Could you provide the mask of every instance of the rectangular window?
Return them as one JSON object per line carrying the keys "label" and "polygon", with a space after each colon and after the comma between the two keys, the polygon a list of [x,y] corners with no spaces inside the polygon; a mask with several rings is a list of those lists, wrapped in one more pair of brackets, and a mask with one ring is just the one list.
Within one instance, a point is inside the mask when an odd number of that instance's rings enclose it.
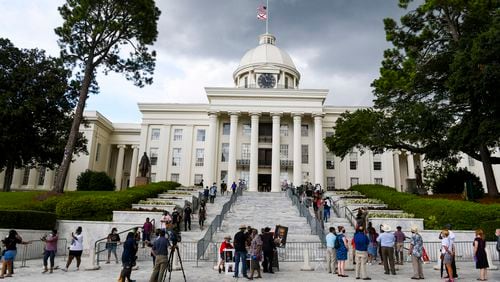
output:
{"label": "rectangular window", "polygon": [[280,125],[280,136],[284,137],[288,136],[289,132],[289,126],[286,124],[282,124],[284,125]]}
{"label": "rectangular window", "polygon": [[172,173],[171,176],[171,181],[174,182],[179,182],[179,174],[177,173]]}
{"label": "rectangular window", "polygon": [[325,134],[326,137],[330,137],[334,135],[334,132],[330,131],[327,131]]}
{"label": "rectangular window", "polygon": [[470,166],[474,166],[475,164],[475,159],[469,156],[468,157],[468,165]]}
{"label": "rectangular window", "polygon": [[301,136],[303,137],[307,137],[308,135],[308,124],[302,124],[301,127]]}
{"label": "rectangular window", "polygon": [[242,132],[244,136],[250,136],[251,134],[251,125],[249,124],[243,124],[242,128]]}
{"label": "rectangular window", "polygon": [[222,143],[222,147],[221,154],[222,152],[221,158],[221,162],[226,162],[228,161],[229,153],[229,143]]}
{"label": "rectangular window", "polygon": [[157,165],[158,157],[158,153],[159,149],[157,148],[150,148],[150,164],[153,165]]}
{"label": "rectangular window", "polygon": [[352,154],[351,152],[349,156],[350,158],[350,170],[356,170],[357,168],[358,156],[357,152],[352,152]]}
{"label": "rectangular window", "polygon": [[381,178],[374,178],[374,180],[375,184],[382,185],[383,185],[383,179]]}
{"label": "rectangular window", "polygon": [[197,141],[199,142],[203,142],[205,141],[205,137],[206,131],[205,129],[198,129],[197,132]]}
{"label": "rectangular window", "polygon": [[199,148],[197,149],[196,150],[196,159],[195,166],[204,166],[204,150],[203,148]]}
{"label": "rectangular window", "polygon": [[24,168],[23,175],[22,185],[28,185],[29,179],[29,175],[30,169],[28,168]]}
{"label": "rectangular window", "polygon": [[353,177],[349,180],[352,180],[350,181],[351,183],[351,187],[355,185],[358,185],[359,183],[359,178],[355,177]]}
{"label": "rectangular window", "polygon": [[180,166],[181,158],[181,148],[173,148],[172,159],[172,166]]}
{"label": "rectangular window", "polygon": [[382,167],[381,154],[374,154],[373,157],[373,169],[376,170],[380,170],[378,171],[382,170]]}
{"label": "rectangular window", "polygon": [[333,153],[329,152],[327,152],[326,155],[326,169],[335,169],[335,164],[334,157]]}
{"label": "rectangular window", "polygon": [[223,170],[221,172],[221,179],[220,177],[221,182],[223,181],[227,183],[228,183],[227,178],[227,171]]}
{"label": "rectangular window", "polygon": [[308,145],[302,145],[301,148],[302,160],[302,164],[308,164],[308,155],[309,157]]}
{"label": "rectangular window", "polygon": [[158,128],[152,128],[151,133],[151,140],[159,140],[160,138],[160,129]]}
{"label": "rectangular window", "polygon": [[196,185],[200,184],[203,179],[203,174],[194,174],[194,184]]}
{"label": "rectangular window", "polygon": [[99,142],[97,145],[96,151],[95,162],[98,162],[100,158],[101,145]]}
{"label": "rectangular window", "polygon": [[40,167],[39,170],[38,185],[40,186],[44,185],[46,169],[45,167]]}
{"label": "rectangular window", "polygon": [[223,123],[223,135],[230,135],[230,123]]}
{"label": "rectangular window", "polygon": [[335,188],[335,177],[327,177],[327,190],[330,191],[334,190]]}
{"label": "rectangular window", "polygon": [[283,187],[285,184],[286,183],[290,183],[289,179],[289,175],[288,171],[281,171],[280,174],[280,183]]}
{"label": "rectangular window", "polygon": [[280,147],[280,160],[288,160],[288,144],[281,144]]}
{"label": "rectangular window", "polygon": [[241,158],[244,160],[249,160],[250,158],[250,144],[248,143],[243,143],[241,146]]}
{"label": "rectangular window", "polygon": [[174,141],[182,141],[183,129],[174,129]]}

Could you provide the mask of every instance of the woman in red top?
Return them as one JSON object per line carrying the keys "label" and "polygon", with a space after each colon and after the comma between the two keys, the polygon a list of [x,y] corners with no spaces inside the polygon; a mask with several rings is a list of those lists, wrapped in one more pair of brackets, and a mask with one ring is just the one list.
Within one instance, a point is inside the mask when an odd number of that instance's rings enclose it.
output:
{"label": "woman in red top", "polygon": [[225,249],[232,249],[234,248],[232,244],[230,243],[231,237],[232,236],[226,235],[224,238],[224,240],[221,245],[219,251],[220,255],[220,259],[218,265],[218,270],[220,274],[223,271],[225,271],[224,266],[225,261],[224,252]]}

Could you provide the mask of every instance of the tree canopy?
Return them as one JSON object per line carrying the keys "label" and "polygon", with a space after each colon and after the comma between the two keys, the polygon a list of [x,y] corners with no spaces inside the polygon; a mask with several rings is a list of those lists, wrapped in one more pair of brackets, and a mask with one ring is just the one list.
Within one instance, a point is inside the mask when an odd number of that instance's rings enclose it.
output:
{"label": "tree canopy", "polygon": [[75,142],[83,115],[86,100],[90,91],[97,91],[97,83],[95,79],[95,74],[98,67],[102,67],[105,74],[111,71],[122,73],[137,86],[141,87],[152,82],[152,75],[154,70],[156,53],[147,48],[157,39],[157,22],[161,13],[153,0],[67,0],[66,4],[58,8],[64,21],[62,26],[54,29],[59,38],[62,59],[76,67],[75,72],[81,83],[78,101],[70,133],[61,165],[58,172],[58,176],[54,190],[59,193],[63,193],[65,181],[74,152]]}
{"label": "tree canopy", "polygon": [[[326,143],[332,152],[343,157],[354,147],[365,147],[378,150],[393,149],[401,149],[423,154],[432,161],[447,158],[463,152],[483,163],[489,195],[498,195],[492,168],[493,163],[500,163],[500,158],[490,155],[499,146],[500,134],[500,99],[498,99],[500,71],[499,59],[500,53],[500,0],[456,0],[452,1],[426,0],[401,18],[399,23],[392,19],[385,19],[384,22],[387,39],[394,47],[385,51],[379,78],[372,83],[375,97],[374,108],[357,112],[344,114],[335,127],[335,135],[326,139]],[[411,0],[399,0],[400,8],[408,9],[412,5]],[[355,127],[364,122],[375,126]],[[364,137],[356,139],[350,138],[350,134]]]}
{"label": "tree canopy", "polygon": [[[64,67],[63,62],[59,59],[47,57],[43,50],[31,49],[20,49],[16,47],[7,39],[0,38],[0,125],[0,168],[6,168],[3,190],[9,192],[12,181],[12,177],[14,168],[39,166],[40,167],[52,168],[61,161],[65,143],[69,133],[69,126],[72,120],[72,111],[76,102],[77,93],[74,89],[77,85],[70,81],[71,71]],[[77,135],[76,152],[85,151],[83,136]]]}

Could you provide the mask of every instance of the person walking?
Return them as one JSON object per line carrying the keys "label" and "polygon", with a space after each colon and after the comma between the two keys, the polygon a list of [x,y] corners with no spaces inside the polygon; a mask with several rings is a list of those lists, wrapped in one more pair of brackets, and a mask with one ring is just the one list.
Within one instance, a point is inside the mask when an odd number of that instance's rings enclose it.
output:
{"label": "person walking", "polygon": [[274,253],[276,249],[276,246],[274,240],[273,235],[270,231],[272,230],[268,227],[265,227],[263,231],[264,231],[262,235],[262,244],[263,256],[264,256],[262,264],[264,273],[274,273],[272,268],[274,257]]}
{"label": "person walking", "polygon": [[28,244],[31,242],[23,241],[21,237],[16,230],[10,230],[8,235],[2,242],[5,247],[5,252],[3,256],[2,269],[0,275],[0,279],[3,279],[5,277],[12,277],[13,271],[13,262],[17,254],[17,244]]}
{"label": "person walking", "polygon": [[198,218],[199,222],[200,230],[203,230],[204,224],[205,219],[206,221],[206,210],[204,206],[200,206],[200,208],[198,212]]}
{"label": "person walking", "polygon": [[142,244],[142,248],[145,248],[145,243],[151,241],[151,234],[153,231],[153,227],[154,229],[152,222],[151,222],[149,217],[147,217],[142,229],[143,229]]}
{"label": "person walking", "polygon": [[410,279],[424,279],[422,262],[423,248],[423,240],[421,236],[418,232],[418,227],[414,226],[410,228],[412,233],[410,246],[409,250],[409,254],[412,259],[413,275]]}
{"label": "person walking", "polygon": [[329,227],[329,232],[326,236],[326,240],[327,250],[326,255],[327,269],[329,273],[332,273],[337,274],[338,267],[337,264],[337,252],[335,248],[335,244],[336,236],[335,227]]}
{"label": "person walking", "polygon": [[345,274],[345,261],[347,260],[348,252],[348,240],[345,235],[345,228],[342,226],[338,226],[338,233],[336,237],[336,239],[335,246],[337,250],[336,257],[337,255],[338,269],[338,276],[341,277],[347,277],[349,276]]}
{"label": "person walking", "polygon": [[355,259],[356,257],[356,265],[355,267],[356,279],[371,280],[371,278],[367,276],[366,269],[366,264],[368,255],[367,251],[370,241],[368,237],[364,232],[363,226],[362,225],[358,227],[355,233],[353,240],[355,244],[356,254]]}
{"label": "person walking", "polygon": [[187,229],[191,230],[191,221],[193,214],[193,213],[192,209],[189,204],[187,204],[187,205],[184,209],[184,223],[185,231],[189,230]]}
{"label": "person walking", "polygon": [[169,240],[165,238],[166,233],[162,230],[160,230],[159,236],[154,242],[152,247],[152,251],[156,257],[153,271],[150,277],[149,282],[164,281],[164,276],[166,272],[168,265],[168,249],[170,246]]}
{"label": "person walking", "polygon": [[118,260],[116,251],[117,249],[117,245],[121,242],[120,237],[118,233],[117,232],[117,228],[113,227],[110,234],[108,234],[106,245],[106,249],[108,250],[107,262],[105,263],[109,265],[112,252],[118,265]]}
{"label": "person walking", "polygon": [[235,257],[235,267],[234,276],[232,277],[238,278],[239,270],[239,265],[241,261],[242,267],[242,273],[243,277],[248,278],[247,273],[246,261],[247,251],[246,246],[247,236],[245,232],[246,228],[246,226],[245,225],[241,225],[238,232],[236,233],[234,237]]}
{"label": "person walking", "polygon": [[449,231],[445,228],[441,233],[442,240],[441,245],[441,259],[443,263],[446,267],[448,275],[448,280],[445,281],[450,282],[454,282],[454,279],[451,274],[453,273],[452,268],[452,264],[454,248],[454,244],[452,242],[449,238]]}
{"label": "person walking", "polygon": [[205,203],[209,200],[209,188],[210,187],[206,186],[203,191],[204,204]]}
{"label": "person walking", "polygon": [[380,243],[384,268],[384,274],[389,274],[389,270],[392,275],[396,275],[395,265],[394,258],[394,249],[395,239],[394,234],[390,232],[391,228],[388,224],[383,224],[382,227],[383,233],[378,236],[377,241]]}
{"label": "person walking", "polygon": [[160,229],[166,232],[167,228],[167,226],[171,224],[172,222],[172,218],[169,212],[164,210],[163,215],[160,220]]}
{"label": "person walking", "polygon": [[404,241],[406,237],[404,233],[401,231],[402,227],[401,226],[397,226],[396,228],[397,230],[398,231],[394,232],[395,240],[395,258],[396,262],[394,263],[398,264],[403,265],[403,260],[404,262],[403,255],[403,251]]}
{"label": "person walking", "polygon": [[323,201],[323,205],[324,215],[323,217],[325,222],[328,222],[329,217],[330,219],[331,212],[330,212],[332,204],[330,198],[331,197],[326,197]]}
{"label": "person walking", "polygon": [[476,269],[480,269],[480,276],[478,280],[481,281],[486,281],[487,279],[487,268],[489,268],[489,264],[487,259],[486,250],[485,252],[486,242],[484,237],[484,233],[482,229],[477,229],[475,233],[476,237],[474,240],[474,259],[476,263]]}
{"label": "person walking", "polygon": [[57,230],[53,229],[51,233],[41,238],[42,241],[45,242],[44,255],[43,259],[44,269],[42,273],[46,273],[49,271],[48,266],[48,261],[50,257],[50,272],[48,273],[53,273],[54,263],[55,265],[54,260],[57,250],[57,245],[58,239]]}
{"label": "person walking", "polygon": [[131,277],[132,270],[135,265],[137,249],[137,245],[134,232],[129,232],[123,245],[122,261],[123,267],[119,278],[119,282],[125,282],[126,280],[130,282],[134,282],[136,280],[132,280]]}
{"label": "person walking", "polygon": [[262,258],[262,244],[263,246],[262,236],[258,233],[257,229],[252,229],[252,234],[251,232],[252,239],[250,249],[250,275],[248,278],[249,280],[253,280],[254,271],[257,271],[257,275],[258,274],[256,278],[262,278],[260,268],[260,261]]}
{"label": "person walking", "polygon": [[68,261],[67,259],[66,267],[62,270],[66,272],[68,271],[68,269],[72,262],[74,258],[76,258],[77,268],[77,272],[79,269],[79,267],[81,263],[81,257],[83,250],[83,241],[82,228],[81,226],[77,227],[75,234],[72,231],[71,236],[72,237],[71,244],[69,250]]}
{"label": "person walking", "polygon": [[224,196],[224,195],[227,190],[227,184],[223,181],[222,180],[221,187],[221,195]]}
{"label": "person walking", "polygon": [[237,185],[234,181],[231,186],[232,194],[236,194],[235,193],[237,187]]}

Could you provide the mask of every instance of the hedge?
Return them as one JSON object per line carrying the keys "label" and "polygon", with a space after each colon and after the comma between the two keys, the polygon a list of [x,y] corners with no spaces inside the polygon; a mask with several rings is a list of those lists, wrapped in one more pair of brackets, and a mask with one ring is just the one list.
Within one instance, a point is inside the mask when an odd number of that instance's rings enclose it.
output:
{"label": "hedge", "polygon": [[455,200],[422,198],[416,195],[398,192],[393,188],[380,185],[355,185],[350,190],[358,191],[370,198],[380,199],[392,209],[400,209],[408,213],[413,213],[415,217],[424,219],[424,225],[426,229],[441,229],[447,224],[451,224],[453,229],[460,230],[474,230],[480,228],[485,232],[488,240],[494,240],[495,229],[500,227],[500,204],[493,204],[487,205],[471,202]]}
{"label": "hedge", "polygon": [[[130,188],[126,190],[118,192],[114,192],[107,194],[88,195],[79,197],[71,197],[52,200],[48,198],[49,202],[45,207],[51,206],[56,202],[55,211],[58,219],[85,220],[111,220],[113,210],[127,210],[131,208],[131,205],[147,198],[155,197],[159,194],[180,186],[180,184],[173,182],[160,182],[142,186]],[[40,207],[44,207],[43,203]]]}
{"label": "hedge", "polygon": [[56,224],[56,214],[54,213],[38,211],[28,210],[1,210],[0,213],[3,216],[0,216],[0,228],[11,229],[22,229],[45,230],[51,230],[55,228]]}

